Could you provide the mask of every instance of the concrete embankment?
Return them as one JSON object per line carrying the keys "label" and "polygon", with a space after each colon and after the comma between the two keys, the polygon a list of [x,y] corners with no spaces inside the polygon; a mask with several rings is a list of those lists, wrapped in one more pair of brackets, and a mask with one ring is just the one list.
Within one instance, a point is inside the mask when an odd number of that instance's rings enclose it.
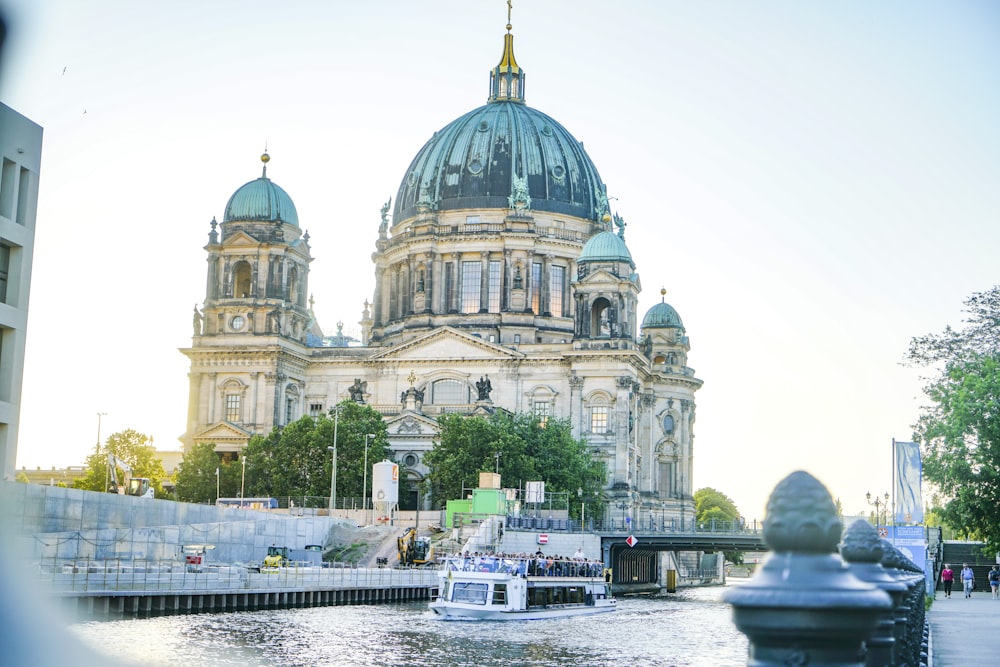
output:
{"label": "concrete embankment", "polygon": [[219,566],[203,572],[189,572],[168,566],[113,562],[82,564],[78,567],[63,566],[66,571],[38,573],[35,583],[38,591],[50,593],[64,610],[89,616],[144,615],[289,608],[294,607],[389,603],[429,599],[438,591],[437,571],[354,568],[280,568],[259,573],[241,567]]}
{"label": "concrete embankment", "polygon": [[[301,549],[309,545],[332,547],[336,541],[380,541],[386,537],[386,529],[372,528],[368,537],[349,520],[320,516],[300,516],[146,499],[80,490],[0,482],[0,503],[5,538],[16,546],[7,555],[18,553],[18,571],[37,593],[56,598],[64,608],[95,614],[136,614],[175,613],[348,604],[365,604],[427,599],[437,590],[437,578],[432,571],[339,567],[284,567],[268,572],[256,572],[270,545]],[[198,563],[186,563],[184,547],[200,549]]]}

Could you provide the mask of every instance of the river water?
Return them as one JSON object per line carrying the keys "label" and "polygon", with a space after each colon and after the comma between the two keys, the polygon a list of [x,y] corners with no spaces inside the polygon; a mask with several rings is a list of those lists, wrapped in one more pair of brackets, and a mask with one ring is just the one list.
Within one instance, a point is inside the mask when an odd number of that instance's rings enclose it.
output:
{"label": "river water", "polygon": [[97,651],[112,651],[115,658],[148,667],[185,665],[294,666],[493,666],[586,667],[606,665],[655,666],[687,666],[746,665],[748,640],[732,626],[730,607],[719,602],[723,587],[680,589],[677,594],[654,597],[619,598],[618,611],[596,616],[521,622],[441,621],[427,610],[426,602],[395,605],[319,607],[273,611],[219,613],[77,623],[70,630]]}

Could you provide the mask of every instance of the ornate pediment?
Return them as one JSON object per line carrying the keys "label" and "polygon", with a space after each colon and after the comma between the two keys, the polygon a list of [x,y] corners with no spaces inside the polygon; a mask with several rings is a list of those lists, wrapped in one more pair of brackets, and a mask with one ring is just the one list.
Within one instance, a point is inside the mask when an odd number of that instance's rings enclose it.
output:
{"label": "ornate pediment", "polygon": [[256,248],[260,245],[260,241],[244,231],[240,230],[227,237],[222,244],[224,247],[229,248],[244,246],[248,246]]}
{"label": "ornate pediment", "polygon": [[198,443],[208,442],[212,442],[218,445],[241,445],[246,443],[253,436],[252,432],[241,427],[228,422],[218,422],[195,434],[194,441]]}
{"label": "ornate pediment", "polygon": [[603,266],[592,271],[575,282],[575,286],[618,284],[622,282],[628,282],[628,279],[617,276]]}
{"label": "ornate pediment", "polygon": [[457,360],[486,359],[499,361],[521,359],[526,355],[503,346],[491,343],[449,327],[443,327],[425,335],[375,354],[370,358],[379,360],[420,361],[441,361],[451,359]]}
{"label": "ornate pediment", "polygon": [[414,413],[406,413],[387,421],[386,426],[389,435],[412,436],[420,435],[429,436],[433,436],[437,434],[439,430],[438,423],[434,420],[422,415]]}

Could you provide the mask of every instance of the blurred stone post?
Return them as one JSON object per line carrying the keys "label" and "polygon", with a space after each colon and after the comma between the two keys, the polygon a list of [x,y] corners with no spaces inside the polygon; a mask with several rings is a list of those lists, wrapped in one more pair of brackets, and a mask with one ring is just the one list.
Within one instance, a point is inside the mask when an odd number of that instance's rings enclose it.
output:
{"label": "blurred stone post", "polygon": [[908,586],[883,568],[882,561],[886,550],[877,530],[864,520],[858,520],[848,527],[841,548],[841,556],[848,562],[851,573],[863,581],[874,585],[889,594],[892,600],[893,607],[880,613],[877,627],[870,639],[866,642],[867,652],[865,662],[866,667],[883,667],[897,665],[897,652],[896,640],[895,623],[896,611],[908,592]]}
{"label": "blurred stone post", "polygon": [[881,540],[885,552],[882,562],[884,568],[899,581],[907,586],[907,590],[896,611],[896,637],[897,643],[896,664],[914,667],[927,663],[926,646],[924,642],[925,617],[924,600],[926,594],[923,571],[887,540]]}
{"label": "blurred stone post", "polygon": [[830,494],[820,482],[806,472],[796,471],[777,484],[769,499],[763,533],[770,552],[759,572],[747,584],[725,591],[723,600],[732,605],[734,624],[750,639],[748,665],[755,667],[800,665],[847,666],[864,667],[864,642],[876,628],[879,618],[892,604],[888,594],[854,576],[836,551],[842,532],[842,524]]}

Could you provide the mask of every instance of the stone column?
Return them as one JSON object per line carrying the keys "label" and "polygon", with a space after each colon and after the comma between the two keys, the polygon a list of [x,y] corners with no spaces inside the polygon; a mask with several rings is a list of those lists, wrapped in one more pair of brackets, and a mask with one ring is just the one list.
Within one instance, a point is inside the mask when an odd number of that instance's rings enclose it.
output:
{"label": "stone column", "polygon": [[584,378],[575,374],[569,377],[570,395],[570,407],[571,417],[572,437],[579,440],[584,430],[589,431],[589,427],[583,404],[582,391],[584,384]]}
{"label": "stone column", "polygon": [[205,382],[204,386],[209,392],[207,396],[207,418],[205,422],[206,425],[213,424],[216,420],[215,416],[216,412],[216,403],[221,400],[221,393],[217,384],[217,373],[207,373],[202,375]]}
{"label": "stone column", "polygon": [[453,265],[453,281],[451,299],[451,303],[448,310],[456,313],[460,312],[461,300],[461,286],[462,282],[461,277],[461,254],[457,252],[451,254]]}
{"label": "stone column", "polygon": [[435,289],[436,281],[435,277],[438,270],[438,264],[435,251],[431,250],[426,253],[425,286],[425,307],[424,312],[429,313],[436,312],[434,300],[436,291]]}
{"label": "stone column", "polygon": [[489,252],[481,251],[481,274],[480,297],[480,306],[478,312],[483,313],[488,312],[488,299],[489,277]]}
{"label": "stone column", "polygon": [[539,309],[544,316],[548,317],[552,317],[551,308],[551,263],[553,258],[552,254],[546,254],[543,259],[542,270]]}
{"label": "stone column", "polygon": [[510,308],[510,292],[512,281],[512,273],[513,269],[512,256],[512,251],[506,248],[503,253],[503,264],[501,270],[501,299],[500,308],[501,312],[508,312]]}

